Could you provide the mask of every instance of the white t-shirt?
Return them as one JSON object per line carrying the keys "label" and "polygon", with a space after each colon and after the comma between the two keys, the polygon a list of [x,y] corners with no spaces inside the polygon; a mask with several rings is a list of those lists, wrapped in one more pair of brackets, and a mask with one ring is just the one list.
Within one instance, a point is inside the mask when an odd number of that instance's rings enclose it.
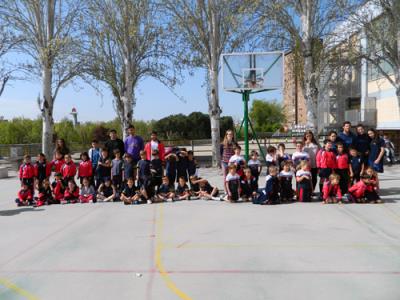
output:
{"label": "white t-shirt", "polygon": [[[151,151],[156,150],[158,150],[158,142],[156,141],[151,141]],[[155,156],[151,155],[151,159],[154,159],[154,157]]]}
{"label": "white t-shirt", "polygon": [[310,161],[310,156],[307,152],[303,151],[299,152],[297,151],[292,154],[292,160],[295,166],[296,166],[303,160]]}
{"label": "white t-shirt", "polygon": [[243,157],[244,156],[238,155],[234,155],[229,159],[229,163],[234,163],[238,165],[242,164],[240,163],[243,162],[245,161]]}

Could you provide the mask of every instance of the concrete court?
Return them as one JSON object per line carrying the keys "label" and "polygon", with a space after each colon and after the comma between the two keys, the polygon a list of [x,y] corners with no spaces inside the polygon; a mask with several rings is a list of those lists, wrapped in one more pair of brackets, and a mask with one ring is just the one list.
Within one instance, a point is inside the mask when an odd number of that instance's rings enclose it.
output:
{"label": "concrete court", "polygon": [[[382,193],[386,200],[386,204],[342,205],[323,205],[319,203],[298,203],[265,207],[248,204],[231,204],[223,202],[203,201],[182,202],[128,207],[118,203],[79,204],[62,206],[58,205],[38,208],[16,208],[13,202],[18,184],[16,177],[0,180],[0,299],[39,299],[54,300],[87,299],[161,299],[205,299],[209,300],[258,299],[372,299],[399,300],[400,294],[400,167],[389,168],[381,178]],[[222,182],[217,170],[202,169],[201,173],[215,184]]]}

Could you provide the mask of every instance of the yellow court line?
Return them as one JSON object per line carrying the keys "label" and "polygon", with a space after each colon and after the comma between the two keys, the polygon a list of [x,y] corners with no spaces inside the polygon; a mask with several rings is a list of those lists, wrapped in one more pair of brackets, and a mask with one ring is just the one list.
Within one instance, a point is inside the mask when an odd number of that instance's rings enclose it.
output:
{"label": "yellow court line", "polygon": [[31,294],[27,291],[19,287],[10,281],[4,278],[0,278],[0,284],[18,294],[24,297],[29,300],[40,300],[37,297]]}
{"label": "yellow court line", "polygon": [[162,234],[164,223],[164,216],[163,209],[164,205],[160,203],[159,215],[156,219],[156,242],[155,259],[155,263],[158,270],[162,278],[165,282],[168,288],[173,292],[181,299],[188,300],[192,300],[192,298],[178,288],[172,280],[166,271],[163,265],[162,260],[162,251],[163,247],[162,238]]}

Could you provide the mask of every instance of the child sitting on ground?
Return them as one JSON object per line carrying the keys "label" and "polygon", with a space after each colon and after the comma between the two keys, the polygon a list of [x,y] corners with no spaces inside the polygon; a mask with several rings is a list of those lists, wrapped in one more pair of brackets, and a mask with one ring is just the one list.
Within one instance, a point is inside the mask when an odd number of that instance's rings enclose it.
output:
{"label": "child sitting on ground", "polygon": [[239,200],[240,190],[240,176],[237,174],[236,169],[237,168],[235,164],[231,164],[228,168],[229,168],[229,172],[226,177],[225,180],[225,185],[227,193],[227,196],[223,199],[226,201],[232,202],[230,203],[236,202]]}
{"label": "child sitting on ground", "polygon": [[349,188],[348,193],[349,191],[348,197],[349,201],[359,203],[365,203],[366,192],[369,184],[370,184],[370,176],[365,173],[360,175],[360,179],[359,181]]}
{"label": "child sitting on ground", "polygon": [[207,200],[214,200],[218,201],[221,199],[217,196],[219,192],[217,187],[213,187],[206,179],[199,178],[199,180],[197,180],[199,188],[199,192],[198,196],[202,199]]}
{"label": "child sitting on ground", "polygon": [[71,203],[73,204],[78,202],[79,200],[79,189],[74,180],[72,179],[71,178],[68,182],[67,188],[65,189],[64,196],[63,200],[61,200],[61,204],[66,204]]}
{"label": "child sitting on ground", "polygon": [[370,186],[371,184],[378,193],[379,191],[379,182],[378,173],[371,167],[367,167],[366,172],[366,174],[370,176]]}
{"label": "child sitting on ground", "polygon": [[183,176],[178,178],[178,184],[176,190],[176,195],[178,200],[190,200],[190,195],[189,188],[184,177]]}
{"label": "child sitting on ground", "polygon": [[240,185],[241,187],[241,196],[242,200],[246,202],[254,199],[257,197],[258,187],[258,182],[255,177],[252,176],[251,169],[249,168],[245,168],[244,171],[244,175],[241,179]]}
{"label": "child sitting on ground", "polygon": [[91,184],[90,180],[86,177],[84,177],[82,181],[82,186],[79,199],[80,201],[80,203],[88,203],[90,202],[95,203],[96,201],[96,196],[94,187]]}
{"label": "child sitting on ground", "polygon": [[342,203],[342,193],[340,185],[340,176],[337,174],[331,174],[329,177],[329,181],[325,181],[323,188],[323,204],[332,203]]}
{"label": "child sitting on ground", "polygon": [[17,204],[17,206],[26,206],[33,205],[33,197],[32,192],[30,187],[26,182],[22,182],[21,187],[21,188],[18,193],[18,198],[14,199]]}
{"label": "child sitting on ground", "polygon": [[253,204],[268,205],[280,204],[279,203],[279,194],[280,186],[278,176],[278,168],[275,166],[270,166],[268,169],[268,174],[266,178],[266,180],[265,187],[261,193],[258,198],[253,200]]}
{"label": "child sitting on ground", "polygon": [[168,176],[164,176],[162,179],[162,183],[159,188],[156,196],[157,200],[162,201],[168,201],[173,202],[175,197],[175,190],[173,182],[172,184],[171,184]]}
{"label": "child sitting on ground", "polygon": [[106,202],[110,201],[112,202],[116,200],[117,194],[116,190],[110,178],[106,178],[104,182],[104,183],[101,184],[98,190],[97,196],[97,200],[102,200],[100,201]]}
{"label": "child sitting on ground", "polygon": [[54,197],[54,203],[56,204],[60,204],[62,199],[64,198],[65,187],[62,180],[62,176],[61,173],[56,173],[55,175],[55,179],[52,184],[52,189]]}
{"label": "child sitting on ground", "polygon": [[127,184],[123,190],[121,194],[121,199],[124,203],[125,205],[136,204],[140,204],[140,194],[139,190],[135,187],[133,178],[130,178],[127,180]]}
{"label": "child sitting on ground", "polygon": [[298,167],[298,171],[296,172],[297,192],[296,190],[297,196],[297,201],[302,202],[311,202],[312,188],[311,173],[309,170],[309,162],[304,160],[299,163]]}
{"label": "child sitting on ground", "polygon": [[38,207],[44,205],[50,205],[54,203],[54,200],[52,192],[50,183],[48,178],[47,178],[45,179],[44,179],[41,185],[38,189],[38,196],[36,200],[36,204]]}
{"label": "child sitting on ground", "polygon": [[293,194],[292,180],[294,176],[294,172],[291,170],[292,166],[292,162],[289,160],[285,160],[283,161],[282,162],[282,172],[281,170],[279,174],[280,188],[280,198],[282,202],[289,202],[293,200],[294,192]]}

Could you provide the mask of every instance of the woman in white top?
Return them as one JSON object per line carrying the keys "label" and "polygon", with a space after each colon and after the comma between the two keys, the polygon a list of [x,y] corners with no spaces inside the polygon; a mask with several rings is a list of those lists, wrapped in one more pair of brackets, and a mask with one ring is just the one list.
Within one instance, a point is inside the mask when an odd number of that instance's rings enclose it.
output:
{"label": "woman in white top", "polygon": [[310,158],[310,165],[312,177],[312,186],[314,192],[315,186],[316,188],[318,173],[318,169],[316,163],[316,155],[320,147],[318,142],[316,140],[312,131],[311,130],[307,130],[304,134],[303,138],[304,146],[303,151],[308,153]]}

